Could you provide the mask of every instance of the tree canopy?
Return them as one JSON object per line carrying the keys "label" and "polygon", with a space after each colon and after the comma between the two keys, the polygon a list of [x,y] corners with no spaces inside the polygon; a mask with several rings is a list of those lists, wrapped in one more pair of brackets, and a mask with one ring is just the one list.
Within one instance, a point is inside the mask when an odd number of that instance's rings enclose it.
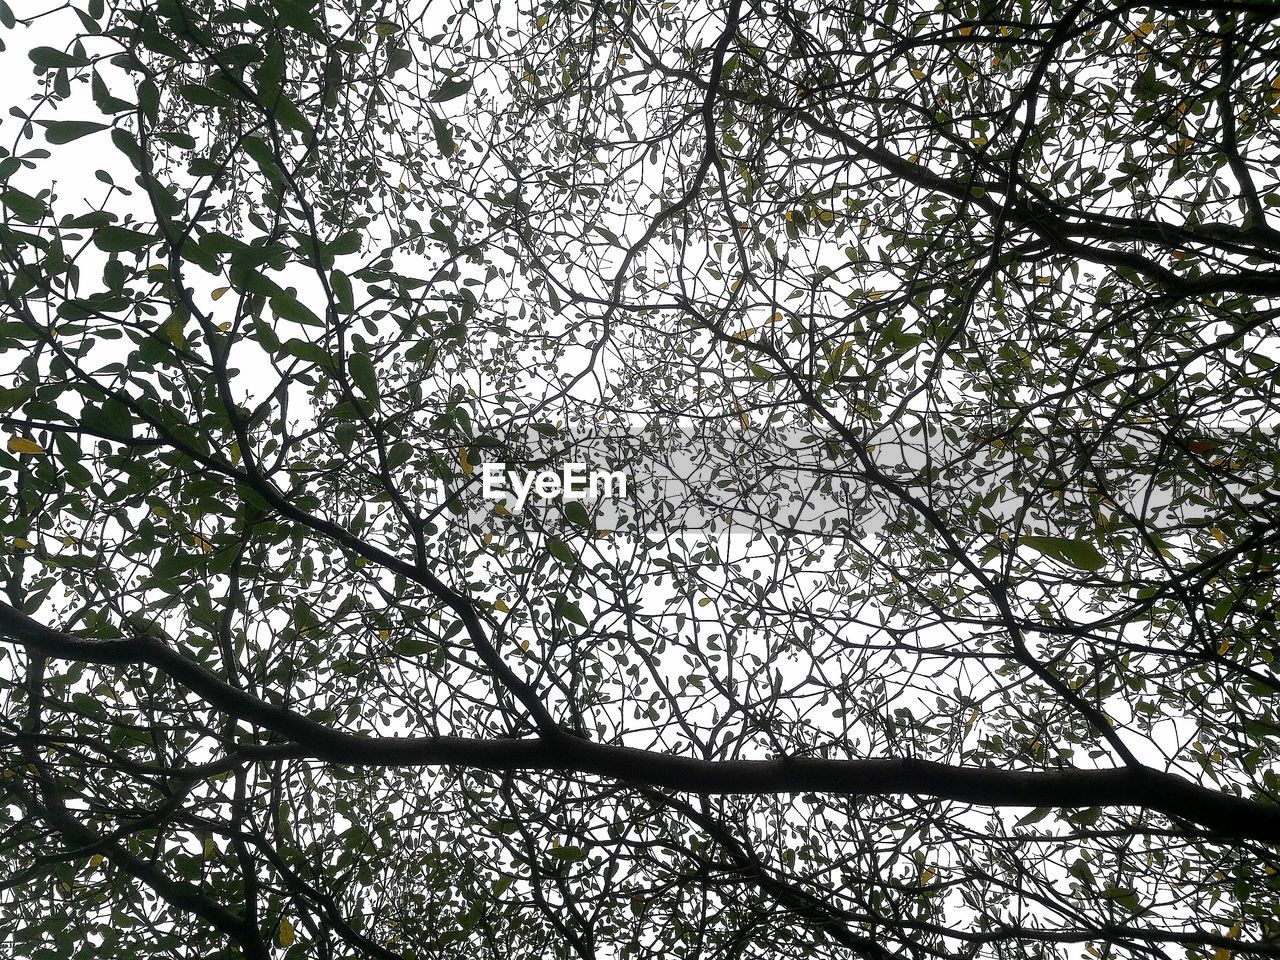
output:
{"label": "tree canopy", "polygon": [[[713,0],[68,0],[0,0],[9,108],[0,126],[0,933],[19,958],[783,958],[1280,958],[1280,633],[1277,629],[1280,288],[1280,8],[1268,0]],[[574,455],[635,477],[627,496],[514,511],[484,497],[484,464],[555,466]]]}

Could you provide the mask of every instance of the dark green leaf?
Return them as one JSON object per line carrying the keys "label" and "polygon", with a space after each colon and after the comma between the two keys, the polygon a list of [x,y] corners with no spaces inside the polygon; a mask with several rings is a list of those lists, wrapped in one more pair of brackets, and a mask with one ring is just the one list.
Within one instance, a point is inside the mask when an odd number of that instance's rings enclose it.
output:
{"label": "dark green leaf", "polygon": [[1090,541],[1067,538],[1038,536],[1024,536],[1021,541],[1026,545],[1044,554],[1076,568],[1091,571],[1100,569],[1105,563],[1105,559]]}
{"label": "dark green leaf", "polygon": [[273,310],[280,318],[310,326],[324,326],[323,320],[294,296],[286,292],[279,292],[271,298],[271,306]]}
{"label": "dark green leaf", "polygon": [[40,46],[31,50],[28,55],[31,60],[38,68],[72,68],[86,65],[90,61],[85,57],[68,54],[54,48],[46,46]]}
{"label": "dark green leaf", "polygon": [[452,79],[445,82],[439,87],[431,98],[433,102],[444,102],[462,96],[470,90],[472,86],[471,80]]}
{"label": "dark green leaf", "polygon": [[103,226],[94,231],[94,243],[97,247],[105,252],[112,253],[139,251],[156,242],[157,238],[153,235],[129,228],[114,226]]}
{"label": "dark green leaf", "polygon": [[39,121],[46,128],[46,139],[53,144],[65,144],[102,130],[107,129],[109,125],[95,122],[83,121]]}
{"label": "dark green leaf", "polygon": [[379,402],[379,391],[375,369],[371,359],[368,354],[361,352],[351,353],[348,362],[348,369],[352,378],[368,400],[375,405]]}
{"label": "dark green leaf", "polygon": [[43,201],[15,189],[9,188],[0,193],[0,201],[7,207],[21,220],[27,223],[36,223],[45,216],[48,210]]}

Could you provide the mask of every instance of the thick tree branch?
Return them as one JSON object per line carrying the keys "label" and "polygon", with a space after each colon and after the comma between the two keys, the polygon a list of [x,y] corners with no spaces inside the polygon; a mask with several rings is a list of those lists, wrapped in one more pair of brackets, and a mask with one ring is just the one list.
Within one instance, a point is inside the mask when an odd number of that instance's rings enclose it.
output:
{"label": "thick tree branch", "polygon": [[5,604],[0,604],[0,632],[49,658],[108,664],[146,664],[157,668],[203,698],[210,706],[296,742],[299,755],[352,766],[405,765],[451,765],[498,771],[525,770],[590,775],[699,794],[769,794],[813,792],[866,796],[913,795],[998,807],[1140,807],[1197,824],[1220,837],[1280,844],[1280,807],[1211,790],[1170,774],[1144,767],[1092,770],[1071,768],[1031,771],[962,767],[912,758],[837,760],[805,758],[711,761],[583,740],[563,734],[539,739],[483,740],[451,737],[409,738],[369,737],[335,730],[282,708],[268,704],[234,687],[148,635],[114,642],[77,638],[45,626]]}

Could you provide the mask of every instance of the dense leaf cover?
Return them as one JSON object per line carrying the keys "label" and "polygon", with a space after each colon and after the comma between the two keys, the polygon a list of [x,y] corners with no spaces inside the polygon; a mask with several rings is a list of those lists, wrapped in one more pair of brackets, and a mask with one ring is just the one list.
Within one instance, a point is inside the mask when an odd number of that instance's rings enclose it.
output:
{"label": "dense leaf cover", "polygon": [[[0,578],[0,931],[13,957],[62,957],[1183,957],[1280,956],[1276,566],[1280,552],[1276,368],[1280,283],[1280,8],[1265,0],[1112,4],[1098,0],[596,0],[504,4],[442,0],[0,0],[9,110],[0,125]],[[482,496],[480,465],[612,442],[607,464],[685,478],[602,510],[498,510]],[[776,470],[816,462],[806,488]]]}

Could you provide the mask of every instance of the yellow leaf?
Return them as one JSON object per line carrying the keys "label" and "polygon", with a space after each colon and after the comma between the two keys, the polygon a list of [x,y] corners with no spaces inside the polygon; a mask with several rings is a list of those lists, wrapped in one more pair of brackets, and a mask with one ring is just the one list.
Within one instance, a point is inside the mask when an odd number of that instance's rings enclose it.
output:
{"label": "yellow leaf", "polygon": [[185,337],[181,319],[175,314],[168,319],[161,327],[174,346],[180,349],[185,346]]}
{"label": "yellow leaf", "polygon": [[104,860],[103,854],[95,854],[90,858],[89,865],[91,869],[96,868],[102,864]]}
{"label": "yellow leaf", "polygon": [[613,531],[608,529],[603,529],[596,532],[596,539],[601,539],[609,537]]}
{"label": "yellow leaf", "polygon": [[923,886],[933,879],[936,874],[934,868],[927,868],[922,874],[920,878],[920,885]]}
{"label": "yellow leaf", "polygon": [[831,223],[834,219],[834,214],[830,211],[823,210],[819,214],[819,218],[822,222]]}
{"label": "yellow leaf", "polygon": [[911,69],[911,76],[918,81],[924,79],[925,75],[923,71],[916,69]]}
{"label": "yellow leaf", "polygon": [[228,321],[224,321],[218,325],[218,330],[221,332],[225,332],[231,329],[231,323]]}
{"label": "yellow leaf", "polygon": [[218,300],[229,291],[230,287],[224,286],[215,289],[212,291],[211,296],[214,301]]}
{"label": "yellow leaf", "polygon": [[494,602],[493,607],[494,610],[504,613],[509,612],[509,605],[503,600],[500,599]]}
{"label": "yellow leaf", "polygon": [[509,516],[510,512],[503,503],[500,502],[495,504],[492,511],[495,516]]}
{"label": "yellow leaf", "polygon": [[1215,527],[1212,530],[1212,534],[1219,544],[1225,544],[1225,536],[1219,528]]}
{"label": "yellow leaf", "polygon": [[474,467],[469,461],[466,448],[459,448],[459,461],[464,474],[471,475],[474,471]]}
{"label": "yellow leaf", "polygon": [[233,441],[230,447],[230,456],[233,466],[238,464],[241,460],[241,453],[238,441]]}
{"label": "yellow leaf", "polygon": [[399,27],[395,24],[388,21],[381,21],[375,26],[375,31],[379,37],[388,37],[393,35],[399,31]]}
{"label": "yellow leaf", "polygon": [[212,552],[212,545],[204,538],[198,534],[194,534],[192,537],[193,544],[200,548],[206,554]]}
{"label": "yellow leaf", "polygon": [[1231,646],[1229,639],[1224,639],[1219,646],[1217,650],[1218,655],[1221,656],[1225,655]]}
{"label": "yellow leaf", "polygon": [[294,928],[288,919],[282,917],[279,922],[277,933],[277,943],[281,948],[290,946],[294,941]]}
{"label": "yellow leaf", "polygon": [[530,641],[525,640],[520,643],[521,649],[525,651],[529,650],[530,645]]}
{"label": "yellow leaf", "polygon": [[711,603],[710,598],[703,597],[699,600],[697,605],[700,607],[704,607]]}
{"label": "yellow leaf", "polygon": [[203,857],[207,860],[214,858],[217,853],[217,847],[215,842],[212,837],[205,839],[203,846]]}
{"label": "yellow leaf", "polygon": [[73,546],[78,542],[75,537],[69,535],[63,537],[62,542],[63,546]]}
{"label": "yellow leaf", "polygon": [[972,28],[966,27],[961,27],[958,33],[962,36],[968,36],[972,34]]}
{"label": "yellow leaf", "polygon": [[[1230,960],[1231,952],[1227,947],[1220,947],[1215,950],[1214,956],[1214,960]],[[1239,936],[1240,930],[1240,924],[1237,920],[1232,926],[1228,932],[1227,937],[1234,940]]]}
{"label": "yellow leaf", "polygon": [[27,540],[23,538],[14,538],[12,541],[12,545],[16,548],[23,549],[27,549],[31,547],[31,543]]}
{"label": "yellow leaf", "polygon": [[29,454],[44,454],[46,451],[38,444],[28,439],[14,436],[9,438],[7,446],[8,451],[12,453]]}
{"label": "yellow leaf", "polygon": [[756,327],[749,327],[734,335],[734,339],[744,340],[751,336],[756,331]]}
{"label": "yellow leaf", "polygon": [[1124,39],[1128,42],[1134,43],[1150,34],[1154,28],[1154,24],[1150,22],[1146,22],[1141,25]]}

